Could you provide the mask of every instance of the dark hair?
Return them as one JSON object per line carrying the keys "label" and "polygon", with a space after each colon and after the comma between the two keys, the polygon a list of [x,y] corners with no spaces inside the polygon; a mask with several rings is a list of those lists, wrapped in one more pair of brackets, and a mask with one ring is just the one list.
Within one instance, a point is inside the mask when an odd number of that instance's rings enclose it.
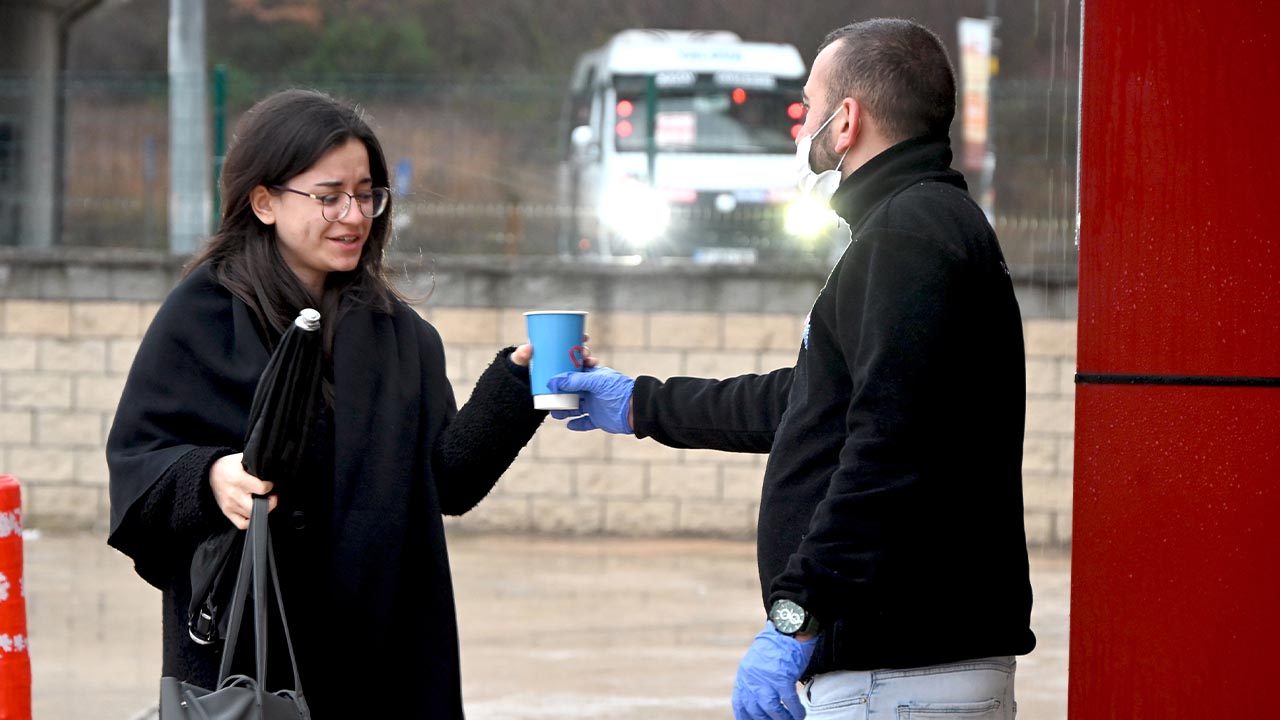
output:
{"label": "dark hair", "polygon": [[884,17],[851,24],[830,32],[818,48],[819,52],[838,41],[843,41],[834,52],[828,84],[828,106],[833,107],[845,97],[855,98],[876,122],[887,138],[895,142],[922,135],[947,137],[955,111],[956,95],[954,73],[944,45],[932,31],[910,20]]}
{"label": "dark hair", "polygon": [[[302,309],[317,303],[286,263],[279,250],[275,227],[263,224],[251,209],[250,194],[257,187],[278,185],[307,170],[325,154],[353,138],[362,142],[367,150],[373,186],[389,186],[387,166],[382,148],[358,108],[316,91],[293,89],[272,94],[251,107],[240,120],[222,169],[220,186],[222,201],[219,229],[187,266],[186,273],[207,262],[217,280],[251,308],[270,348]],[[349,272],[329,272],[320,304],[326,357],[331,357],[334,330],[341,315],[354,304],[363,303],[389,311],[392,298],[398,297],[384,274],[383,257],[391,236],[391,206],[374,220],[357,268]]]}

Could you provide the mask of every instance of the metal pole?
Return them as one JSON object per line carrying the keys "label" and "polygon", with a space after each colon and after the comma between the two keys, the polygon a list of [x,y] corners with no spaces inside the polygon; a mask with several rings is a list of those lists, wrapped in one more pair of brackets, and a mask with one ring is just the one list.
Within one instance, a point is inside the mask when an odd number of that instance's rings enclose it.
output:
{"label": "metal pole", "polygon": [[0,142],[11,145],[0,167],[0,244],[49,247],[55,244],[57,174],[55,170],[58,116],[58,30],[56,9],[45,3],[0,2],[0,71],[6,74],[6,87],[0,98],[0,131],[5,137]]}
{"label": "metal pole", "polygon": [[988,0],[987,5],[988,13],[987,17],[991,25],[991,49],[988,72],[988,121],[986,145],[983,161],[982,184],[981,188],[982,196],[979,201],[991,222],[995,224],[995,208],[994,175],[997,161],[996,146],[998,124],[996,110],[1002,106],[996,95],[998,80],[1000,49],[999,31],[1001,22],[998,12],[998,0]]}
{"label": "metal pole", "polygon": [[169,126],[170,178],[169,201],[169,249],[176,254],[190,254],[207,232],[211,209],[205,56],[205,15],[204,0],[170,0],[169,38]]}
{"label": "metal pole", "polygon": [[216,230],[219,224],[221,208],[220,178],[225,157],[225,129],[226,109],[225,94],[227,69],[225,65],[220,64],[215,66],[213,79],[214,83],[213,144],[214,149],[212,227]]}
{"label": "metal pole", "polygon": [[647,77],[646,92],[646,105],[647,139],[646,145],[648,180],[650,187],[656,187],[656,123],[658,96],[655,75],[651,74]]}

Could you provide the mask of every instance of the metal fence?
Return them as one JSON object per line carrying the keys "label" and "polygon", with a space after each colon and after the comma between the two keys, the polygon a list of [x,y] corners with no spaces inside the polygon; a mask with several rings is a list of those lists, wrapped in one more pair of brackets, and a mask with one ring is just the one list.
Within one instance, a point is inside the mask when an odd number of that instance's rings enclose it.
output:
{"label": "metal fence", "polygon": [[[228,79],[225,105],[213,109],[225,117],[224,142],[231,142],[237,117],[255,100],[276,89],[293,86],[317,88],[363,105],[383,144],[396,186],[395,249],[412,254],[558,254],[571,249],[572,239],[565,236],[566,219],[582,210],[566,205],[558,191],[568,133],[561,121],[566,79],[558,77],[493,78],[463,83],[435,78],[366,76],[307,81],[233,76]],[[59,231],[54,244],[66,246],[166,248],[168,204],[168,94],[165,76],[117,77],[74,75],[59,81],[62,107]],[[1075,274],[1076,88],[1070,83],[1009,82],[993,85],[991,104],[996,160],[994,171],[994,223],[1011,266],[1018,272],[1052,276]],[[0,85],[0,245],[23,245],[8,217],[25,197],[16,169],[22,158],[22,123],[4,113],[5,99],[25,92],[21,81]]]}

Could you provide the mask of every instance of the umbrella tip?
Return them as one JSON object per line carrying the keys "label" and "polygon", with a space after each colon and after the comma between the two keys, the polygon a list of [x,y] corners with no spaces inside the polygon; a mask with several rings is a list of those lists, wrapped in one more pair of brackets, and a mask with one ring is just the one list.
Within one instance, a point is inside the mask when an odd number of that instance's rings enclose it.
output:
{"label": "umbrella tip", "polygon": [[306,308],[301,311],[298,317],[295,321],[295,325],[304,330],[309,331],[314,331],[319,329],[320,323],[320,313],[314,309],[310,308]]}

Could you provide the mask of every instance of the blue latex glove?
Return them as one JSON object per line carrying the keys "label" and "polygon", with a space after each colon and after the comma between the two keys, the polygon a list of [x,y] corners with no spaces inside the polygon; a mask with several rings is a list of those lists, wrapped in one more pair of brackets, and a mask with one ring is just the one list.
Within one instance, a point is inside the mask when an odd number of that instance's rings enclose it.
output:
{"label": "blue latex glove", "polygon": [[733,708],[736,720],[803,720],[806,713],[797,693],[796,684],[808,665],[817,642],[817,637],[802,642],[778,632],[771,622],[766,622],[765,628],[756,636],[738,668],[732,699]]}
{"label": "blue latex glove", "polygon": [[567,425],[570,430],[584,431],[598,429],[617,434],[631,434],[633,431],[628,418],[634,385],[634,379],[607,367],[593,367],[580,372],[566,372],[551,377],[547,382],[547,387],[555,393],[577,393],[580,399],[579,410],[552,411],[552,416],[558,419],[573,418]]}

